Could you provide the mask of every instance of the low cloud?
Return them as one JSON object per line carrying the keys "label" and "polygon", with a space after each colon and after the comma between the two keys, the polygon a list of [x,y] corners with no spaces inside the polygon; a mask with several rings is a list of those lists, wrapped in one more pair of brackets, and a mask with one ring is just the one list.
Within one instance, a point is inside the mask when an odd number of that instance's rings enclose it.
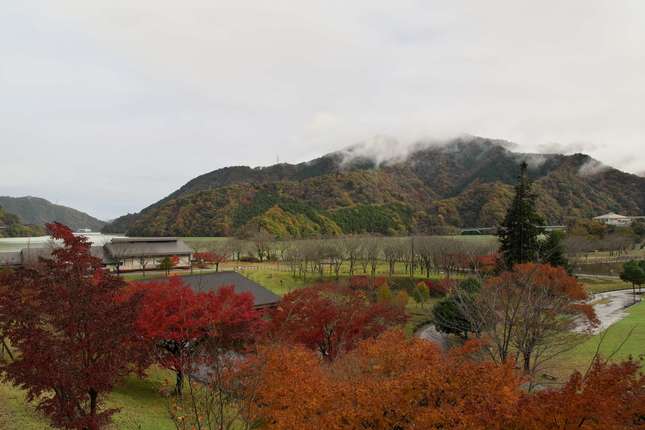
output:
{"label": "low cloud", "polygon": [[403,162],[407,159],[413,151],[419,148],[419,144],[413,144],[409,142],[405,142],[389,136],[377,136],[358,143],[338,152],[342,155],[341,167],[345,167],[355,162],[369,161],[378,166]]}
{"label": "low cloud", "polygon": [[517,154],[513,156],[517,161],[519,163],[523,162],[523,161],[527,163],[529,169],[537,169],[541,167],[544,163],[550,159],[547,155],[539,154]]}
{"label": "low cloud", "polygon": [[548,143],[537,145],[537,149],[540,153],[551,154],[561,154],[586,153],[593,151],[598,149],[598,146],[590,142],[576,142],[568,143],[552,142]]}
{"label": "low cloud", "polygon": [[586,176],[592,176],[603,172],[609,169],[610,167],[594,159],[590,159],[590,160],[586,162],[580,167],[578,171],[578,175],[585,177]]}
{"label": "low cloud", "polygon": [[[448,137],[426,137],[418,139],[400,139],[385,135],[378,135],[362,141],[336,153],[342,157],[341,167],[345,168],[354,163],[369,162],[378,167],[400,163],[408,161],[414,162],[414,153],[432,148],[444,152],[453,152],[459,154],[464,150],[461,144],[466,144],[479,147],[479,156],[484,156],[490,150],[497,147],[501,147],[510,152],[518,149],[518,145],[510,141],[483,138],[467,134],[461,134]],[[547,158],[539,154],[517,154],[518,163],[525,159],[531,168],[536,168],[545,162]]]}

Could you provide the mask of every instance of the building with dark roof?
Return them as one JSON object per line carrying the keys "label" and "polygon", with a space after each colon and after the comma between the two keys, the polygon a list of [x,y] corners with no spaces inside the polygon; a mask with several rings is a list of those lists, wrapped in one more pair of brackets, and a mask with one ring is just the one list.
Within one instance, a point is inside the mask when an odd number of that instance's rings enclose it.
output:
{"label": "building with dark roof", "polygon": [[[256,308],[261,308],[274,306],[280,301],[280,297],[264,287],[237,272],[229,271],[181,276],[183,282],[196,292],[216,291],[221,287],[233,285],[235,293],[249,293],[253,295],[254,299],[254,304]],[[137,282],[158,282],[160,279],[151,279]]]}
{"label": "building with dark roof", "polygon": [[158,267],[162,260],[167,257],[175,256],[179,258],[177,268],[186,268],[190,267],[193,250],[180,239],[169,237],[152,237],[148,238],[115,238],[103,246],[106,256],[106,263],[118,266],[120,271],[134,271],[145,270]]}

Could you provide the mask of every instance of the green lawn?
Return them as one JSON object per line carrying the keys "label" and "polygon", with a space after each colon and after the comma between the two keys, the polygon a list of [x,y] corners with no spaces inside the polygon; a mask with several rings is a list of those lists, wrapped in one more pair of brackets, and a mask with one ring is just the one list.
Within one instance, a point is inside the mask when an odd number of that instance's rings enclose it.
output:
{"label": "green lawn", "polygon": [[182,240],[189,246],[196,250],[206,249],[210,246],[219,244],[224,242],[230,238],[226,237],[181,237]]}
{"label": "green lawn", "polygon": [[[144,380],[134,376],[127,377],[107,398],[106,406],[110,408],[121,408],[121,411],[113,416],[112,429],[152,430],[172,430],[176,428],[168,416],[166,399],[160,394],[161,388],[172,384],[165,383],[166,379],[172,382],[172,375],[168,372],[152,367]],[[50,429],[47,419],[35,410],[33,406],[27,403],[25,399],[24,391],[3,382],[0,386],[0,429],[7,430],[37,430]]]}
{"label": "green lawn", "polygon": [[632,284],[624,282],[619,279],[601,278],[583,277],[579,277],[580,281],[584,284],[589,292],[594,293],[599,293],[611,291],[627,289],[632,289]]}
{"label": "green lawn", "polygon": [[317,281],[317,278],[312,276],[307,278],[307,282],[301,279],[295,279],[287,272],[282,272],[262,270],[249,270],[241,272],[241,273],[248,278],[256,282],[279,296],[283,296],[289,292],[302,287],[309,283]]}
{"label": "green lawn", "polygon": [[611,326],[603,333],[591,336],[573,349],[559,357],[551,364],[548,372],[562,380],[576,370],[583,372],[588,368],[590,362],[600,344],[599,354],[605,357],[613,354],[612,361],[618,361],[626,359],[631,356],[636,359],[645,359],[645,302],[629,307],[628,316]]}

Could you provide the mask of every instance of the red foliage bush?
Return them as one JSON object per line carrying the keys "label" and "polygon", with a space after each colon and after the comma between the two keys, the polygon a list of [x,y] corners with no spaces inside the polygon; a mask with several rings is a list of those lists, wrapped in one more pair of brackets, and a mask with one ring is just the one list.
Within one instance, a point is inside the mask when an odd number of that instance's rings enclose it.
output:
{"label": "red foliage bush", "polygon": [[271,314],[270,333],[274,339],[302,345],[317,351],[328,360],[334,360],[338,355],[353,349],[360,340],[376,337],[390,327],[405,323],[407,318],[404,309],[391,303],[375,303],[369,300],[364,291],[354,290],[331,283],[298,289],[284,296],[282,301]]}
{"label": "red foliage bush", "polygon": [[355,289],[367,289],[371,287],[375,289],[383,285],[387,285],[387,278],[383,276],[379,276],[374,278],[372,283],[369,276],[363,275],[357,275],[350,277],[349,282],[350,288]]}
{"label": "red foliage bush", "polygon": [[207,251],[205,252],[197,252],[193,254],[193,258],[195,261],[197,266],[202,268],[207,267],[211,265],[218,265],[226,260],[225,256],[212,252]]}
{"label": "red foliage bush", "polygon": [[356,275],[349,278],[349,284],[350,288],[355,289],[367,289],[369,286],[369,277],[365,275]]}
{"label": "red foliage bush", "polygon": [[436,281],[428,279],[422,281],[428,288],[429,293],[431,297],[443,297],[447,295],[456,285],[456,281],[449,279],[444,279]]}

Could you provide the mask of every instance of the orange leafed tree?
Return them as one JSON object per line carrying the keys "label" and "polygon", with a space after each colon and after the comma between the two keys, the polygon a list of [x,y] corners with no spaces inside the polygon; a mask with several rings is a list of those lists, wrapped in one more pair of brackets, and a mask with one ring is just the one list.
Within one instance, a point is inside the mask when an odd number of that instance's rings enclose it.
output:
{"label": "orange leafed tree", "polygon": [[563,351],[570,348],[576,337],[571,331],[573,327],[586,320],[590,327],[597,323],[593,308],[584,302],[587,297],[584,287],[573,277],[567,274],[563,268],[540,264],[528,263],[515,265],[512,271],[503,272],[499,276],[488,278],[474,301],[464,296],[459,301],[462,313],[478,334],[487,341],[486,349],[494,361],[502,362],[512,359],[520,361],[525,372],[534,374],[547,361]]}
{"label": "orange leafed tree", "polygon": [[569,430],[578,429],[603,430],[640,429],[645,428],[645,377],[639,373],[639,364],[631,360],[616,364],[610,364],[597,360],[585,376],[577,372],[573,374],[567,384],[562,389],[541,391],[531,395],[524,395],[518,406],[518,412],[514,419],[516,428],[526,430]]}
{"label": "orange leafed tree", "polygon": [[465,429],[480,428],[503,429],[502,423],[497,423],[498,418],[512,415],[512,408],[520,398],[519,380],[511,365],[498,365],[488,362],[478,362],[468,358],[470,348],[460,349],[445,355],[432,343],[417,339],[407,339],[400,330],[385,332],[380,338],[363,341],[357,348],[332,363],[321,360],[319,355],[302,347],[273,346],[261,350],[258,360],[263,364],[253,363],[248,367],[262,371],[261,382],[255,393],[256,401],[252,412],[253,418],[266,424],[269,429],[389,429],[438,428]]}
{"label": "orange leafed tree", "polygon": [[636,429],[645,424],[645,382],[634,362],[628,362],[618,365],[608,365],[598,360],[586,377],[576,373],[563,388],[530,393],[523,392],[523,380],[510,363],[499,364],[473,359],[478,349],[478,344],[467,343],[463,348],[444,353],[431,343],[417,339],[408,339],[401,331],[387,331],[378,338],[363,341],[352,351],[331,362],[322,359],[319,354],[300,346],[271,346],[261,349],[258,356],[247,364],[246,372],[258,374],[259,384],[253,386],[254,401],[248,419],[271,430],[338,429],[405,430],[412,429],[503,430]]}

